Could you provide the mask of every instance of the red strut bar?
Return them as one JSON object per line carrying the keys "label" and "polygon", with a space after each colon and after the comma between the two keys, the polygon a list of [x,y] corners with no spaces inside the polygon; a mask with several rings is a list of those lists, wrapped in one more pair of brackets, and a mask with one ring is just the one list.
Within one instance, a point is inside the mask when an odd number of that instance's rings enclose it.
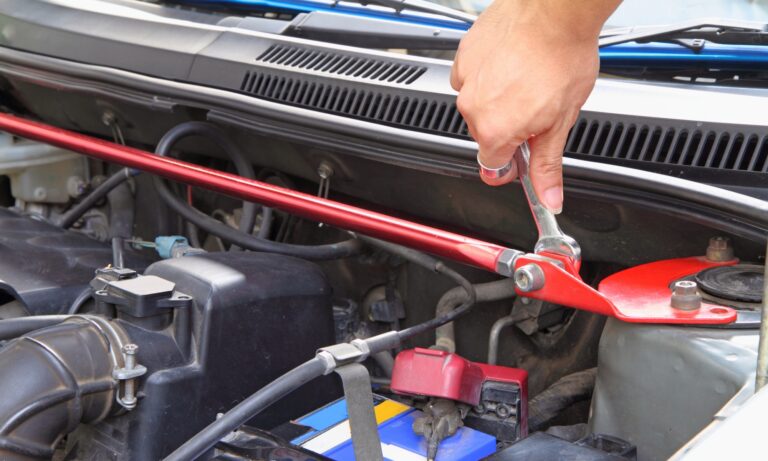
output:
{"label": "red strut bar", "polygon": [[233,197],[274,207],[305,218],[401,244],[459,262],[495,272],[498,257],[506,249],[501,246],[397,218],[254,180],[192,164],[171,158],[154,155],[141,150],[113,143],[48,125],[27,120],[8,114],[0,113],[0,129],[22,137],[53,145],[106,161],[148,172],[173,180],[222,193]]}
{"label": "red strut bar", "polygon": [[628,301],[619,294],[603,294],[582,281],[574,264],[567,258],[544,251],[539,254],[525,254],[520,251],[352,206],[192,164],[171,158],[154,155],[147,152],[6,114],[0,113],[0,130],[107,161],[154,174],[173,180],[222,193],[233,197],[274,207],[302,217],[397,243],[506,276],[512,276],[517,269],[539,272],[541,285],[522,292],[518,284],[518,293],[525,296],[617,318],[628,322],[647,323],[721,324],[733,322],[736,317],[735,310],[726,307],[707,305],[694,312],[681,312],[670,307],[666,299],[660,296],[642,306]]}

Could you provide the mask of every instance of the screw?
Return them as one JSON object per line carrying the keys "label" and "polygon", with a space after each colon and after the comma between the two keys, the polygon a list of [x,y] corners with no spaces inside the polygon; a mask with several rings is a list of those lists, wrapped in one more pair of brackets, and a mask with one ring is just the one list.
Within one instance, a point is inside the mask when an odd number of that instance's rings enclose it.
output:
{"label": "screw", "polygon": [[710,239],[706,252],[706,257],[709,261],[718,262],[730,261],[735,258],[733,248],[728,237],[717,236]]}
{"label": "screw", "polygon": [[[134,369],[136,365],[136,358],[135,356],[138,349],[138,345],[130,343],[132,344],[127,344],[122,347],[122,351],[124,355],[125,369],[130,370]],[[135,393],[135,379],[129,379],[125,381],[124,390],[123,403],[128,408],[134,407],[137,401]]]}
{"label": "screw", "polygon": [[332,177],[334,173],[333,167],[329,164],[324,161],[317,167],[317,172],[318,176],[322,179],[328,179]]}
{"label": "screw", "polygon": [[503,419],[508,418],[511,413],[511,409],[506,405],[504,404],[500,404],[496,407],[495,411],[496,415],[500,418]]}
{"label": "screw", "polygon": [[545,278],[543,271],[538,265],[532,263],[521,267],[515,271],[514,276],[515,284],[518,289],[523,292],[529,292],[539,290],[544,286]]}
{"label": "screw", "polygon": [[670,305],[674,308],[687,311],[699,309],[701,307],[702,299],[701,295],[698,290],[698,286],[696,282],[686,280],[674,282]]}

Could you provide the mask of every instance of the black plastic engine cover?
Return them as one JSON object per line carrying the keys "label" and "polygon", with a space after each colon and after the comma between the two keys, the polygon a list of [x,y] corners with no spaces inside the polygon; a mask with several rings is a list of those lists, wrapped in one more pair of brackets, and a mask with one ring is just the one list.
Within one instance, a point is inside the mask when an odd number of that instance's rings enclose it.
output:
{"label": "black plastic engine cover", "polygon": [[[110,245],[92,239],[76,232],[64,230],[47,222],[21,215],[5,208],[0,208],[0,292],[7,294],[3,302],[16,299],[24,305],[29,314],[36,315],[65,313],[77,296],[87,287],[97,268],[104,267],[112,262],[112,253]],[[130,267],[142,271],[151,261],[126,250],[125,261]]]}
{"label": "black plastic engine cover", "polygon": [[[160,460],[214,420],[218,412],[225,412],[254,392],[297,365],[313,357],[317,348],[334,343],[331,289],[319,267],[312,263],[292,257],[250,252],[228,252],[186,257],[158,262],[148,268],[144,275],[154,275],[175,283],[175,290],[193,298],[191,317],[192,341],[179,341],[178,323],[181,317],[177,307],[174,317],[174,326],[153,331],[147,327],[141,328],[131,319],[120,319],[121,324],[139,347],[137,359],[150,370],[140,381],[138,406],[126,415],[113,417],[95,426],[83,426],[69,437],[70,459]],[[336,381],[321,380],[313,382],[279,402],[251,421],[250,425],[267,429],[320,406],[338,395]],[[188,352],[178,345],[190,343]]]}

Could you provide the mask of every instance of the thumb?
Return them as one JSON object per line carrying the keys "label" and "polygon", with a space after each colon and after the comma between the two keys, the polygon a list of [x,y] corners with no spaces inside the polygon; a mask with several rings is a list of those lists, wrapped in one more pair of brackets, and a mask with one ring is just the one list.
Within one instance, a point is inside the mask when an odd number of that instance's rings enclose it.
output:
{"label": "thumb", "polygon": [[529,140],[531,149],[530,168],[531,179],[535,191],[545,207],[555,214],[559,214],[562,210],[563,202],[563,184],[562,167],[563,151],[569,131],[568,124],[563,124],[562,126],[538,135]]}

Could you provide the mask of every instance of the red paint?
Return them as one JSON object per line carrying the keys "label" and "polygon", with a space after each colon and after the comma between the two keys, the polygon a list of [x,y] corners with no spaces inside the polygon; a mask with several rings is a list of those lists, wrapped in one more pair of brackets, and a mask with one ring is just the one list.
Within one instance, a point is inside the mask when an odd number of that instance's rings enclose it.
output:
{"label": "red paint", "polygon": [[546,281],[544,288],[524,294],[525,296],[617,318],[624,321],[634,323],[688,324],[727,324],[736,320],[736,311],[732,308],[704,303],[698,311],[681,311],[670,306],[671,289],[670,284],[677,279],[693,274],[705,268],[726,264],[735,264],[736,261],[725,263],[713,263],[698,257],[660,261],[639,266],[622,271],[604,279],[599,286],[599,291],[586,284],[576,276],[553,263],[545,260],[536,255],[525,255],[516,260],[516,268],[531,263],[539,265],[544,272]]}
{"label": "red paint", "polygon": [[400,352],[396,358],[392,376],[391,389],[400,394],[442,398],[462,402],[474,406],[480,402],[482,388],[484,383],[491,382],[508,383],[518,388],[520,392],[520,404],[518,420],[521,437],[527,436],[527,371],[520,369],[472,362],[458,355],[438,350],[418,348]]}
{"label": "red paint", "polygon": [[456,261],[478,267],[492,272],[496,272],[496,260],[505,248],[501,246],[393,217],[254,180],[249,179],[166,157],[161,157],[144,151],[43,124],[0,113],[0,129],[22,137],[35,140],[84,154],[96,158],[154,174],[176,181],[208,189],[237,198],[256,202],[283,210],[298,216],[401,244]]}
{"label": "red paint", "polygon": [[[691,316],[696,316],[697,320],[704,318],[712,318],[713,322],[694,322],[698,323],[728,323],[736,320],[736,311],[730,308],[704,302],[698,311],[688,312],[670,308],[669,304],[671,293],[670,285],[675,281],[712,267],[737,264],[738,260],[723,262],[712,262],[703,257],[684,258],[664,260],[641,265],[614,274],[604,279],[599,286],[599,291],[612,301],[618,312],[628,315],[640,314],[658,316],[660,312],[670,310],[674,316],[668,323],[695,323],[690,321]],[[713,320],[727,318],[728,322],[717,322]]]}

